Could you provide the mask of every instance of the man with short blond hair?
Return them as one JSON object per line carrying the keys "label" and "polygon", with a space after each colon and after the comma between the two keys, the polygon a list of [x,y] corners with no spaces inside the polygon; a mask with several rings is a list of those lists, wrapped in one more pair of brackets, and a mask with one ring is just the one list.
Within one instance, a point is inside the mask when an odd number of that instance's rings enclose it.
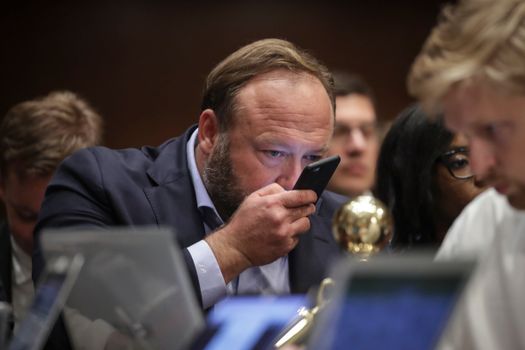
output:
{"label": "man with short blond hair", "polygon": [[[442,111],[447,126],[454,131],[464,133],[469,141],[471,167],[476,174],[494,186],[495,190],[509,199],[510,204],[522,208],[525,180],[525,78],[525,0],[461,0],[455,5],[446,7],[439,23],[431,34],[413,66],[408,81],[409,89],[429,111]],[[441,345],[445,349],[512,349],[525,347],[525,337],[521,328],[525,320],[525,304],[522,299],[525,282],[523,278],[525,243],[525,213],[506,206],[497,208],[504,212],[493,216],[492,223],[484,211],[492,209],[480,201],[498,195],[489,191],[468,209],[469,217],[460,216],[464,230],[475,230],[476,226],[467,224],[473,215],[484,222],[484,227],[494,227],[494,236],[489,242],[472,242],[467,239],[456,239],[461,231],[447,237],[466,247],[453,247],[455,252],[469,252],[469,245],[475,244],[482,247],[473,254],[482,255],[480,267],[476,272]],[[478,232],[468,232],[469,236],[479,238]],[[471,211],[475,204],[480,210]],[[451,248],[446,240],[443,246]],[[484,249],[488,254],[481,254]]]}

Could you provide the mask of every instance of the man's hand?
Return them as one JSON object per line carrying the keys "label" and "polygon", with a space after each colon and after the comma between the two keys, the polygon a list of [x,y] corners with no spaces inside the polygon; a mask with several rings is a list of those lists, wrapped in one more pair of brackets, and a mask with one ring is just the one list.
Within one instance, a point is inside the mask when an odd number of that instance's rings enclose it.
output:
{"label": "man's hand", "polygon": [[280,185],[273,183],[247,196],[230,220],[223,228],[205,238],[216,257],[226,283],[232,280],[248,267],[268,264],[289,253],[298,244],[298,236],[310,229],[310,222],[308,216],[315,212],[316,193],[310,190],[302,190],[286,191]]}

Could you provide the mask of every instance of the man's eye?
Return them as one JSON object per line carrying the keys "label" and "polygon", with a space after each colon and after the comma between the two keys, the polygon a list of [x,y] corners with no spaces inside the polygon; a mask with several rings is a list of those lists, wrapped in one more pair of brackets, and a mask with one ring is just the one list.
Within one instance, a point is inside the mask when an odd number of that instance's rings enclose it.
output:
{"label": "man's eye", "polygon": [[504,123],[491,123],[493,124],[489,124],[484,127],[484,132],[487,138],[492,140],[501,141],[505,141],[506,139],[509,135],[510,128],[508,124]]}
{"label": "man's eye", "polygon": [[342,137],[347,135],[350,131],[351,130],[347,127],[339,125],[336,125],[334,129],[333,137],[336,138]]}
{"label": "man's eye", "polygon": [[376,136],[376,129],[375,125],[367,125],[362,127],[361,126],[361,131],[366,138],[370,138],[371,137]]}
{"label": "man's eye", "polygon": [[266,155],[270,157],[271,158],[279,158],[284,156],[284,152],[273,150],[267,150],[266,152],[265,150]]}
{"label": "man's eye", "polygon": [[304,160],[305,158],[309,163],[317,161],[321,159],[321,156],[319,155],[306,155],[308,156],[304,156]]}
{"label": "man's eye", "polygon": [[494,137],[494,135],[496,135],[498,131],[498,129],[497,125],[493,124],[490,124],[485,127],[485,133],[490,137]]}

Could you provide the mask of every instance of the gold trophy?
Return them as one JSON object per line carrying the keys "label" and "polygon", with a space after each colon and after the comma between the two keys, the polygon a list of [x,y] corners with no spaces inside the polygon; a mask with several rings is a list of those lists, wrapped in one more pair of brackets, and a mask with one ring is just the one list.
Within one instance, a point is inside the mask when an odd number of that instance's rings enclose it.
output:
{"label": "gold trophy", "polygon": [[336,240],[343,249],[362,260],[366,261],[370,256],[379,252],[384,248],[389,245],[393,235],[393,223],[391,215],[387,207],[378,199],[370,195],[363,195],[355,198],[344,204],[336,213],[333,219],[332,228],[333,233]]}
{"label": "gold trophy", "polygon": [[[365,261],[388,246],[393,236],[393,220],[387,207],[378,199],[370,195],[361,195],[347,202],[335,213],[332,224],[333,235],[340,246],[346,251],[361,261]],[[298,315],[277,338],[274,344],[274,349],[281,349],[286,347],[304,343],[315,321],[315,317],[326,305],[330,301],[325,289],[335,283],[329,278],[325,278],[322,282],[317,295],[317,304],[310,309],[302,308],[298,311]]]}

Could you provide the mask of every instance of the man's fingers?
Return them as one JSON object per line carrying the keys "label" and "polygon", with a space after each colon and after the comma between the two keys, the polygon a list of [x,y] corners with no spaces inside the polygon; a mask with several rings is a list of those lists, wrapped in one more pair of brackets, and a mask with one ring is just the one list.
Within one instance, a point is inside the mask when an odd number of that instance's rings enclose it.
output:
{"label": "man's fingers", "polygon": [[293,232],[297,233],[291,236],[298,238],[299,235],[303,234],[310,229],[311,224],[309,218],[305,217],[299,218],[301,219],[296,220],[290,224],[290,227]]}
{"label": "man's fingers", "polygon": [[289,208],[287,210],[289,214],[288,214],[291,219],[291,221],[295,221],[301,218],[306,217],[315,213],[316,208],[314,204],[307,204],[309,205],[304,205],[299,207]]}
{"label": "man's fingers", "polygon": [[273,194],[283,193],[285,191],[284,190],[280,185],[276,183],[272,183],[272,184],[265,186],[254,192],[260,196],[272,195]]}
{"label": "man's fingers", "polygon": [[293,208],[303,206],[310,203],[315,203],[317,199],[317,196],[315,192],[311,190],[292,190],[294,191],[289,191],[282,194],[281,195],[282,204],[288,208]]}

